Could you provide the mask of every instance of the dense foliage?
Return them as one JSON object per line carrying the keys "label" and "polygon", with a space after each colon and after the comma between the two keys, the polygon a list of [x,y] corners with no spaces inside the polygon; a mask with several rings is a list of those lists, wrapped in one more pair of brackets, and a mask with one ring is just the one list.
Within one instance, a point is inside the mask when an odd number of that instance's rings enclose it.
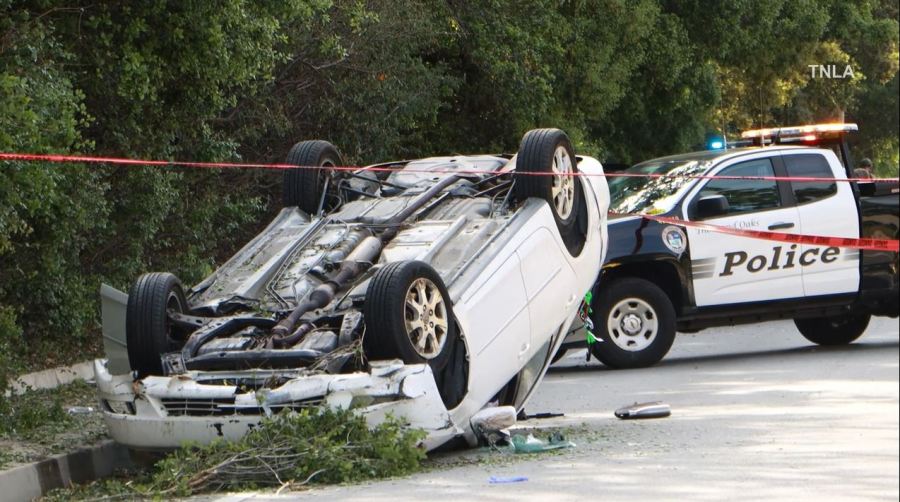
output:
{"label": "dense foliage", "polygon": [[[747,126],[844,118],[860,122],[859,152],[874,159],[879,174],[898,173],[898,0],[514,0],[250,0],[142,2],[30,0],[0,0],[0,152],[62,152],[191,160],[279,161],[296,139],[325,138],[339,145],[350,164],[433,153],[514,150],[523,131],[536,126],[562,126],[576,141],[579,150],[617,163],[696,147],[712,129],[734,133]],[[123,289],[143,270],[173,270],[189,283],[198,280],[254,232],[277,205],[278,173],[47,165],[0,162],[0,383],[22,352],[47,365],[96,350],[99,285],[103,280]],[[854,78],[824,80],[811,78],[808,64],[852,65]]]}

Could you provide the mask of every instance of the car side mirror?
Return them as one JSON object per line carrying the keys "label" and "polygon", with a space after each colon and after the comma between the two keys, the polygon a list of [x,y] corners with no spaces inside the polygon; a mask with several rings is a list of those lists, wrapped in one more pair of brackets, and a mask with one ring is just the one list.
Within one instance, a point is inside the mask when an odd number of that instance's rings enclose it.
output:
{"label": "car side mirror", "polygon": [[726,197],[722,195],[711,195],[700,198],[697,202],[696,211],[697,219],[705,219],[723,215],[728,213],[730,206]]}

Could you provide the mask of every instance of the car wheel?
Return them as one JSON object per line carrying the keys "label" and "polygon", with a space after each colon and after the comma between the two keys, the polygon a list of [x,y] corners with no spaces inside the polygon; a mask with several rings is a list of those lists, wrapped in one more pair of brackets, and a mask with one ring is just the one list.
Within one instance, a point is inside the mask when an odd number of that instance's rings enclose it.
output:
{"label": "car wheel", "polygon": [[577,161],[571,142],[565,133],[558,129],[538,129],[527,132],[523,138],[518,151],[516,163],[516,173],[552,173],[552,175],[543,174],[516,176],[514,194],[517,200],[523,200],[530,197],[542,198],[548,202],[562,238],[573,254],[577,254],[583,245],[584,233],[579,231],[578,216],[586,217],[581,182],[579,178],[573,175],[576,171]]}
{"label": "car wheel", "polygon": [[442,369],[447,363],[458,335],[447,290],[438,273],[428,264],[418,261],[402,261],[388,264],[379,270],[372,278],[368,286],[363,310],[366,326],[366,331],[363,341],[365,353],[370,360],[398,358],[409,364],[428,362],[435,371]]}
{"label": "car wheel", "polygon": [[851,343],[862,335],[868,326],[871,315],[843,315],[820,318],[795,319],[794,323],[802,335],[811,342],[826,346],[843,345]]}
{"label": "car wheel", "polygon": [[650,281],[636,278],[622,278],[602,285],[591,315],[599,341],[590,345],[592,353],[596,358],[609,367],[619,369],[645,367],[658,363],[671,348],[676,333],[675,312],[671,301],[664,291]]}
{"label": "car wheel", "polygon": [[161,355],[170,352],[178,350],[183,344],[183,336],[173,325],[169,319],[169,312],[182,313],[187,311],[188,307],[180,281],[172,274],[168,273],[148,273],[140,276],[130,289],[128,299],[126,314],[126,336],[128,357],[131,368],[141,376],[152,375],[163,375]]}
{"label": "car wheel", "polygon": [[[300,168],[285,170],[283,178],[283,201],[285,206],[295,206],[311,215],[317,214],[322,204],[322,198],[330,195],[337,197],[337,193],[325,193],[331,190],[331,181],[334,175],[332,171],[321,169]],[[316,166],[336,167],[341,165],[341,158],[337,148],[327,141],[317,140],[301,141],[294,145],[289,152],[286,159],[286,164],[309,167]],[[328,207],[329,200],[325,200],[325,207]]]}

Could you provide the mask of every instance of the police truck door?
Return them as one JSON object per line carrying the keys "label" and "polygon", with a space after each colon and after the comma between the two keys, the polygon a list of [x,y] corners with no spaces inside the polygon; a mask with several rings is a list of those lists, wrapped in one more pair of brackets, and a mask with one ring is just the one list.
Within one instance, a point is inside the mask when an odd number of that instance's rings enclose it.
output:
{"label": "police truck door", "polygon": [[[848,182],[791,181],[792,194],[796,202],[801,221],[802,234],[838,237],[859,238],[860,228],[856,199]],[[859,251],[854,249],[823,246],[802,245],[798,257],[803,273],[804,296],[815,296],[858,292],[860,283]],[[835,170],[842,172],[837,156],[830,152],[811,151],[791,153],[782,157],[786,168],[787,175],[793,178],[834,178]]]}
{"label": "police truck door", "polygon": [[[695,303],[698,307],[804,297],[801,267],[797,263],[798,246],[759,239],[735,236],[689,227],[687,231],[691,258]],[[705,223],[742,229],[788,232],[800,232],[800,214],[786,192],[787,186],[771,180],[714,179],[702,182],[691,194],[683,207],[687,218],[693,220],[702,219],[696,212],[697,203],[701,198],[720,195],[727,199],[728,208],[725,214],[704,219]],[[744,157],[715,169],[710,173],[726,176],[776,176],[776,166],[770,156],[748,160]],[[779,160],[776,156],[778,171],[784,173]]]}

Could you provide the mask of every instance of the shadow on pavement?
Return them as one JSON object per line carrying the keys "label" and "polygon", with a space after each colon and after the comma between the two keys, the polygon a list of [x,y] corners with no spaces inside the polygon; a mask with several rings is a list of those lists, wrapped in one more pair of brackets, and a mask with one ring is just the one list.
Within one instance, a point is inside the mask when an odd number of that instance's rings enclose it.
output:
{"label": "shadow on pavement", "polygon": [[[800,358],[823,353],[842,353],[852,354],[900,347],[900,340],[862,343],[830,347],[814,345],[784,349],[726,353],[720,354],[707,354],[695,356],[676,356],[665,359],[653,368],[673,367],[703,363],[772,358],[785,356]],[[598,365],[592,357],[593,364],[586,364],[582,361],[578,366],[552,366],[549,371],[555,373],[574,373],[592,371],[637,371],[649,369],[645,368],[630,370],[613,370],[603,365]]]}

